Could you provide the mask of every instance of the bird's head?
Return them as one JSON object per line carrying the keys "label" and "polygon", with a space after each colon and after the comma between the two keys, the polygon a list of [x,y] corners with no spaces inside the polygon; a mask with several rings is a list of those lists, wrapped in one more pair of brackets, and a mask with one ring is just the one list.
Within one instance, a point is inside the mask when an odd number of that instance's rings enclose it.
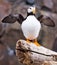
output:
{"label": "bird's head", "polygon": [[36,7],[34,5],[33,7],[29,7],[27,11],[27,13],[33,15],[31,14],[35,15],[36,11]]}

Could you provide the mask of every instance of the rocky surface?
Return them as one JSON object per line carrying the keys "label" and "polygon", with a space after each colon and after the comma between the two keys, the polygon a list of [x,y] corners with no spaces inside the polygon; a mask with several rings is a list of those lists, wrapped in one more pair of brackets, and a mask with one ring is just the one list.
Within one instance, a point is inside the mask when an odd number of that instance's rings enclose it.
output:
{"label": "rocky surface", "polygon": [[42,46],[37,46],[32,42],[28,42],[24,40],[18,40],[16,44],[16,55],[18,59],[19,62],[26,65],[57,65],[57,59],[56,61],[57,55],[57,53]]}

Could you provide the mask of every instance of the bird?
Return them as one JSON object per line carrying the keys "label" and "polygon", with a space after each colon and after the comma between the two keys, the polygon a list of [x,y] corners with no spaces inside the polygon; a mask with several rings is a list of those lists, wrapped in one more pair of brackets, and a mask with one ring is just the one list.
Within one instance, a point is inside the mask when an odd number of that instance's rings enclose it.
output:
{"label": "bird", "polygon": [[42,15],[41,13],[41,15],[37,17],[35,16],[36,12],[36,7],[34,6],[30,6],[27,10],[27,15],[25,19],[21,14],[15,14],[17,15],[10,13],[12,14],[10,14],[3,19],[2,22],[3,23],[10,23],[11,24],[16,22],[16,21],[21,24],[21,28],[24,36],[25,37],[27,42],[33,42],[36,46],[40,46],[40,45],[37,41],[37,36],[38,38],[41,28],[41,23],[43,23],[43,24],[51,27],[55,27],[55,24],[53,20],[49,17],[45,15]]}
{"label": "bird", "polygon": [[40,24],[39,20],[36,19],[35,14],[35,7],[29,7],[27,11],[27,17],[23,22],[21,25],[21,29],[22,29],[24,35],[28,42],[30,41],[34,42],[38,47],[39,45],[39,43],[37,43],[37,38],[39,34],[41,27],[41,22]]}

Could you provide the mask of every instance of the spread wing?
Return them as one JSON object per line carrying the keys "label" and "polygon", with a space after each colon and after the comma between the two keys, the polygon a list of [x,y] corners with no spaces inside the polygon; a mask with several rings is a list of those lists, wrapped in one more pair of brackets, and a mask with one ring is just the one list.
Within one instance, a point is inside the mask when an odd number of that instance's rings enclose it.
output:
{"label": "spread wing", "polygon": [[45,12],[41,11],[40,12],[40,16],[36,18],[40,21],[40,22],[47,26],[54,27],[55,25],[54,21],[47,15],[50,15]]}
{"label": "spread wing", "polygon": [[21,14],[19,14],[13,15],[11,14],[7,16],[2,20],[2,23],[16,23],[14,22],[19,21],[17,22],[21,24],[23,22],[24,18]]}

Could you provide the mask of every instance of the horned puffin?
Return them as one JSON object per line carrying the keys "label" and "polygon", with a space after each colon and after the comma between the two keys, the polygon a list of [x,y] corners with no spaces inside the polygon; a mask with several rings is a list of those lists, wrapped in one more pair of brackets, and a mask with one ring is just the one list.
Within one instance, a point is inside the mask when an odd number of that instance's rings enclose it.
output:
{"label": "horned puffin", "polygon": [[37,36],[38,38],[41,28],[41,23],[43,23],[45,25],[53,27],[55,26],[55,24],[51,18],[45,15],[40,14],[42,15],[37,18],[35,15],[36,11],[36,7],[34,6],[32,6],[28,8],[27,11],[27,15],[25,19],[21,14],[12,14],[12,13],[7,16],[6,17],[2,19],[2,23],[7,23],[11,24],[16,22],[16,21],[21,24],[21,28],[24,35],[27,40],[27,42],[33,42],[35,45],[40,46],[40,45],[37,41]]}
{"label": "horned puffin", "polygon": [[40,23],[38,19],[37,21],[37,18],[35,16],[35,11],[36,11],[35,7],[29,7],[27,11],[27,18],[22,22],[21,27],[22,30],[24,35],[27,40],[27,41],[31,41],[34,42],[37,46],[41,45],[37,42],[37,36],[38,38],[41,27],[41,23]]}

